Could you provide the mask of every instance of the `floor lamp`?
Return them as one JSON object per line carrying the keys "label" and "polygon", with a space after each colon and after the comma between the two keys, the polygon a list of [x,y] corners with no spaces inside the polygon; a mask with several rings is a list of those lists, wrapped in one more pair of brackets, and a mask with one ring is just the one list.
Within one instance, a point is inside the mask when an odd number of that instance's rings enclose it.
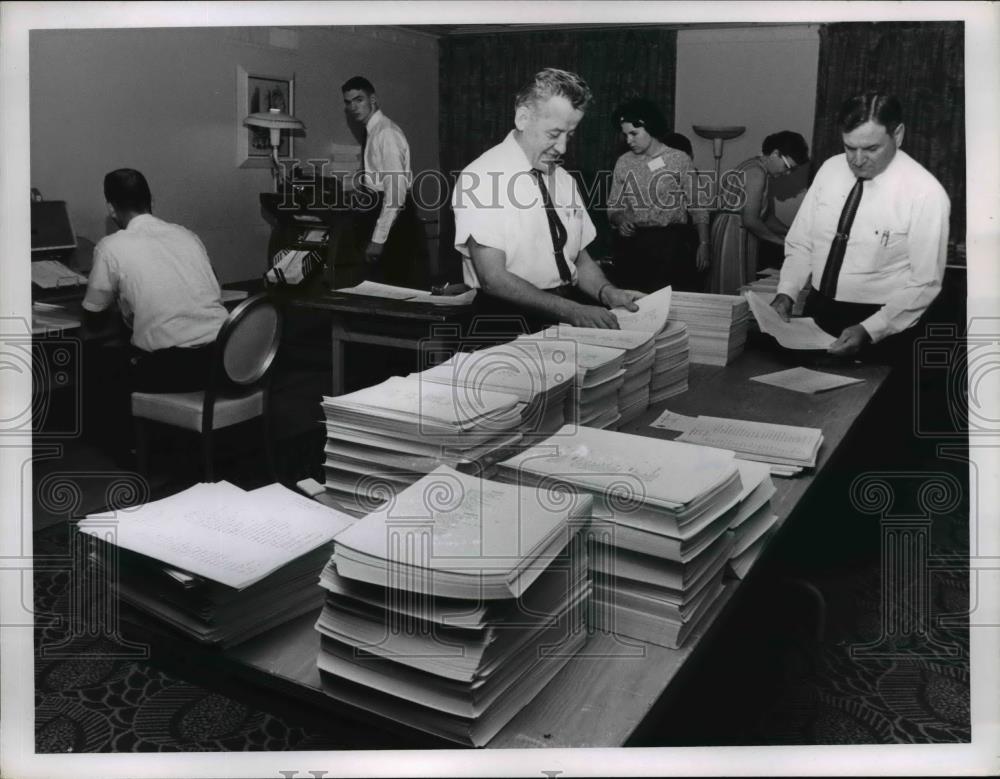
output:
{"label": "floor lamp", "polygon": [[736,138],[744,133],[746,128],[742,126],[717,126],[693,125],[692,128],[697,135],[703,138],[713,140],[713,155],[715,159],[715,183],[716,201],[719,197],[721,168],[721,159],[723,151],[723,145],[725,140]]}
{"label": "floor lamp", "polygon": [[269,130],[272,153],[272,172],[276,193],[278,190],[279,174],[278,151],[280,144],[282,131],[305,130],[304,122],[278,109],[271,108],[267,111],[252,113],[244,119],[244,126],[264,128]]}

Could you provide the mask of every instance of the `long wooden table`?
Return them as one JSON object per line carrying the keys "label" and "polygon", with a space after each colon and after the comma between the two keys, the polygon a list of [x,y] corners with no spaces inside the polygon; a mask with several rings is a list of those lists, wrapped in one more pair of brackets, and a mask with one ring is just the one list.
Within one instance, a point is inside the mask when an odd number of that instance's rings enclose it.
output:
{"label": "long wooden table", "polygon": [[[553,680],[490,742],[489,747],[611,747],[624,745],[668,690],[675,677],[725,618],[739,584],[734,582],[723,597],[730,599],[714,624],[695,632],[679,651],[595,632]],[[816,395],[804,395],[750,381],[750,377],[788,367],[769,353],[747,352],[726,368],[692,365],[688,392],[650,409],[625,431],[658,437],[672,437],[668,432],[647,426],[666,407],[680,414],[704,414],[821,427],[825,437],[815,470],[789,479],[775,478],[777,492],[771,501],[781,526],[791,517],[797,504],[822,476],[833,456],[887,378],[888,367],[853,365],[823,369],[864,379],[863,383]],[[256,703],[269,700],[285,711],[301,705],[343,719],[371,722],[371,715],[360,712],[324,693],[316,663],[320,643],[315,613],[301,617],[223,653],[208,653],[192,645],[184,651],[209,655],[214,666],[238,682],[225,691],[238,695],[256,690]],[[407,732],[398,745],[413,747],[413,734]],[[405,727],[382,722],[389,731]]]}

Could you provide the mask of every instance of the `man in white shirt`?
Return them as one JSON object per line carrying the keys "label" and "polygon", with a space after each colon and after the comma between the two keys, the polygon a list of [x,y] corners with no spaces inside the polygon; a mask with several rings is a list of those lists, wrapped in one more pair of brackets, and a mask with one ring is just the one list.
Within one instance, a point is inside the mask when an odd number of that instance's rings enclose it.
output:
{"label": "man in white shirt", "polygon": [[108,211],[121,230],[103,238],[96,247],[83,308],[92,314],[105,313],[116,299],[123,319],[132,332],[129,360],[130,390],[157,392],[179,392],[199,390],[207,383],[216,337],[228,314],[221,302],[221,291],[203,244],[193,232],[181,226],[165,222],[151,215],[151,193],[145,177],[134,169],[119,169],[107,174],[103,182]]}
{"label": "man in white shirt", "polygon": [[[870,92],[849,98],[842,105],[838,116],[845,152],[826,161],[818,172],[785,238],[785,258],[773,307],[787,321],[795,298],[812,274],[805,313],[838,339],[828,350],[832,355],[849,356],[863,351],[890,356],[903,340],[891,337],[913,328],[940,291],[945,267],[951,201],[938,181],[900,148],[904,135],[900,102],[893,96]],[[848,217],[848,210],[854,210],[853,220]],[[853,199],[853,209],[845,207]]]}
{"label": "man in white shirt", "polygon": [[365,261],[372,266],[373,275],[387,281],[404,284],[424,284],[427,274],[425,250],[416,211],[409,193],[412,182],[409,144],[401,128],[381,111],[374,86],[365,77],[355,76],[342,85],[343,100],[347,116],[365,129],[365,139],[360,186],[352,204],[359,217],[356,222],[364,248]]}
{"label": "man in white shirt", "polygon": [[455,247],[463,256],[464,283],[480,290],[480,297],[525,313],[529,322],[567,322],[575,326],[618,328],[616,317],[607,309],[622,306],[634,311],[639,292],[622,290],[611,284],[585,249],[597,234],[572,177],[559,164],[592,96],[588,87],[576,74],[551,68],[541,71],[515,98],[514,128],[500,144],[488,150],[463,170],[456,182],[452,200],[456,224]]}

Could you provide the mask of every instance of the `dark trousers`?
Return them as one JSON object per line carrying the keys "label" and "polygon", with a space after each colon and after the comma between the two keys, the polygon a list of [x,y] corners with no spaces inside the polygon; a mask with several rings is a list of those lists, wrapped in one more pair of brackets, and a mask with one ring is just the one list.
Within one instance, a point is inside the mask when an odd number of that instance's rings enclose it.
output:
{"label": "dark trousers", "polygon": [[[411,197],[407,195],[406,204],[393,223],[378,262],[365,264],[365,279],[393,285],[429,290],[430,280],[430,269],[423,226]],[[367,189],[356,194],[352,204],[356,249],[361,259],[371,238],[384,202],[384,194]]]}
{"label": "dark trousers", "polygon": [[686,223],[659,227],[638,227],[631,237],[615,236],[614,259],[617,286],[650,293],[669,285],[675,289],[692,291],[699,290],[702,286],[695,263],[698,241],[697,230],[691,225]]}
{"label": "dark trousers", "polygon": [[[480,289],[476,296],[474,318],[470,326],[469,333],[479,339],[494,339],[498,342],[507,341],[520,335],[539,331],[558,323],[555,319],[535,311],[489,294]],[[583,293],[575,285],[566,285],[543,291],[585,305],[599,305],[592,299]]]}
{"label": "dark trousers", "polygon": [[[811,288],[804,307],[804,315],[812,317],[821,328],[832,335],[839,337],[844,329],[862,322],[880,309],[882,305],[836,301]],[[889,336],[877,343],[865,346],[857,356],[861,361],[893,365],[899,369],[908,370],[912,362],[913,342],[919,327],[914,326],[901,333]]]}
{"label": "dark trousers", "polygon": [[191,347],[176,347],[157,350],[150,352],[134,347],[130,348],[128,358],[128,386],[134,391],[159,393],[188,392],[203,390],[207,385],[215,353],[215,344],[211,343],[203,346]]}

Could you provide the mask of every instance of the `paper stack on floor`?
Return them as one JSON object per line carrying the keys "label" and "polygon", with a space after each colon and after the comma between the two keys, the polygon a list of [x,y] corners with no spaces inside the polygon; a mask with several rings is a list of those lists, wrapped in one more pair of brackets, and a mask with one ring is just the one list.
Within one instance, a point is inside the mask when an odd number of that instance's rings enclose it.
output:
{"label": "paper stack on floor", "polygon": [[[315,583],[331,552],[330,539],[353,523],[354,519],[276,484],[248,492],[226,482],[198,484],[171,497],[118,512],[116,516],[92,515],[78,523],[78,530],[117,548],[118,576],[116,588],[121,599],[203,643],[231,646],[320,606],[323,595]],[[94,551],[99,561],[110,549]]]}
{"label": "paper stack on floor", "polygon": [[488,475],[496,458],[509,455],[508,448],[518,445],[525,404],[514,394],[486,391],[457,393],[453,387],[413,377],[393,377],[380,384],[344,395],[323,398],[322,406],[326,418],[325,485],[329,495],[346,511],[358,516],[368,513],[442,463],[475,473]]}
{"label": "paper stack on floor", "polygon": [[740,472],[732,452],[610,431],[570,428],[499,464],[498,478],[525,486],[559,483],[578,494],[591,496],[594,501],[590,551],[597,628],[669,647],[679,647],[696,627],[707,624],[721,606],[723,575],[734,544],[734,535],[730,530],[742,490]]}
{"label": "paper stack on floor", "polygon": [[323,638],[317,662],[325,689],[340,700],[420,730],[469,745],[483,746],[549,682],[587,637],[584,622],[589,594],[585,545],[580,530],[589,521],[590,502],[578,500],[561,508],[541,492],[483,480],[441,467],[400,494],[392,508],[371,514],[337,537],[334,553],[320,581],[328,597],[316,627]]}
{"label": "paper stack on floor", "polygon": [[505,393],[516,396],[525,406],[522,412],[522,423],[518,430],[527,441],[547,437],[567,423],[567,405],[571,411],[578,368],[575,344],[564,341],[559,347],[542,351],[534,341],[519,341],[515,340],[473,352],[459,352],[441,364],[410,376],[419,380],[448,386],[463,405],[473,405],[482,391]]}
{"label": "paper stack on floor", "polygon": [[685,322],[688,326],[690,362],[717,365],[727,365],[742,353],[745,344],[748,324],[752,318],[746,301],[742,296],[687,292],[674,292],[671,305],[670,319]]}

